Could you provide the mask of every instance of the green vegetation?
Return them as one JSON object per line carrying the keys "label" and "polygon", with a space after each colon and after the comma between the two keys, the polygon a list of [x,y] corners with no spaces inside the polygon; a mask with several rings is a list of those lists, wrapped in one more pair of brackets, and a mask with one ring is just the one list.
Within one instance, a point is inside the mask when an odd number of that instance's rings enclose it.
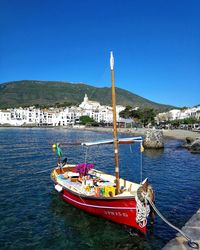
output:
{"label": "green vegetation", "polygon": [[80,119],[80,124],[82,125],[86,125],[94,123],[94,120],[88,116],[81,116]]}
{"label": "green vegetation", "polygon": [[80,124],[83,125],[97,127],[97,126],[101,126],[101,123],[99,123],[94,120],[88,116],[81,116],[80,119]]}
{"label": "green vegetation", "polygon": [[170,124],[174,127],[180,127],[182,125],[187,125],[200,124],[200,120],[192,117],[188,117],[190,118],[180,119],[179,119],[167,122]]}
{"label": "green vegetation", "polygon": [[141,124],[145,126],[149,124],[149,123],[154,124],[154,118],[156,114],[155,110],[152,108],[140,108],[136,110],[133,110],[131,106],[126,106],[126,109],[120,112],[120,116],[124,118],[132,118],[136,121],[134,122]]}
{"label": "green vegetation", "polygon": [[144,109],[139,109],[139,114],[141,123],[145,126],[149,124],[150,124],[154,125],[154,121],[155,115],[156,115],[154,110],[151,108],[146,108]]}
{"label": "green vegetation", "polygon": [[[0,84],[0,108],[19,107],[25,107],[35,105],[38,107],[48,107],[52,106],[59,107],[67,106],[76,105],[80,104],[83,100],[85,92],[87,94],[89,99],[100,102],[101,105],[107,105],[111,106],[111,89],[106,87],[102,88],[99,88],[84,84],[76,83],[61,82],[51,81],[39,81],[31,80],[33,81],[24,80],[20,81],[11,82]],[[172,106],[159,104],[148,100],[123,89],[117,88],[116,89],[117,104],[125,106],[129,105],[133,107],[139,107],[144,108],[146,107],[155,109],[163,112],[173,108]]]}

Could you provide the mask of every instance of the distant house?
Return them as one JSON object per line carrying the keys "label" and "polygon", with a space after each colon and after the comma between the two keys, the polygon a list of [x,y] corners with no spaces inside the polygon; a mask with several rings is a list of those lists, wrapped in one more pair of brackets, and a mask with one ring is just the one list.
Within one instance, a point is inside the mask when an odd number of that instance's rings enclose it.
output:
{"label": "distant house", "polygon": [[155,120],[158,122],[156,123],[168,121],[177,120],[185,119],[191,117],[198,119],[200,119],[200,106],[198,106],[196,107],[190,108],[182,110],[176,109],[171,110],[168,112],[163,113],[159,113],[155,118]]}
{"label": "distant house", "polygon": [[[90,117],[97,122],[99,122],[112,123],[113,119],[112,107],[104,105],[100,105],[100,103],[98,102],[89,100],[87,94],[85,94],[83,102],[78,106],[83,110],[83,115],[89,116]],[[116,115],[118,120],[119,118],[119,113],[126,108],[120,105],[117,105],[116,108]]]}
{"label": "distant house", "polygon": [[[98,102],[89,100],[86,93],[83,100],[79,107],[66,107],[64,110],[63,108],[57,109],[59,108],[39,109],[34,107],[24,108],[26,109],[21,108],[17,108],[0,111],[0,124],[9,124],[13,126],[29,125],[46,126],[71,126],[79,123],[80,117],[83,116],[88,116],[97,122],[112,123],[113,119],[112,107],[108,106],[102,105]],[[116,109],[117,121],[119,118],[119,114],[124,108],[123,106],[117,105]]]}
{"label": "distant house", "polygon": [[10,124],[11,116],[11,115],[10,111],[4,110],[0,110],[0,124]]}

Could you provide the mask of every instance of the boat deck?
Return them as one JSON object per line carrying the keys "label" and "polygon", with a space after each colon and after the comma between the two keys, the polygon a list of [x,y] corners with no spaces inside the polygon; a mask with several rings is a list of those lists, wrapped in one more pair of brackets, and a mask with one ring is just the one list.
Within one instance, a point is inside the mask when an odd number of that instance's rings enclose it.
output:
{"label": "boat deck", "polygon": [[120,178],[120,194],[115,195],[115,176],[110,175],[94,169],[90,170],[87,176],[83,177],[85,178],[80,177],[78,173],[74,172],[74,165],[67,165],[63,167],[62,171],[58,168],[53,171],[54,179],[56,179],[56,183],[63,187],[72,191],[76,193],[88,196],[101,197],[108,197],[106,198],[115,197],[121,197],[125,196],[126,197],[130,196],[131,197],[135,196],[137,190],[140,184],[134,183]]}

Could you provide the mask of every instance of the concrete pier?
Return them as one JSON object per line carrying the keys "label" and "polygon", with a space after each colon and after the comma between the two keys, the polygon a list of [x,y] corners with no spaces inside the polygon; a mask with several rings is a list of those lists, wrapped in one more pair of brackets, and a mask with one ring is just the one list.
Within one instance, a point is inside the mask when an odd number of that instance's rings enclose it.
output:
{"label": "concrete pier", "polygon": [[[194,241],[198,243],[200,247],[200,208],[190,219],[185,225],[182,229],[183,232]],[[200,248],[193,248],[192,248],[187,244],[187,240],[182,236],[178,233],[176,238],[173,239],[168,243],[164,246],[163,250],[185,250],[200,249]]]}

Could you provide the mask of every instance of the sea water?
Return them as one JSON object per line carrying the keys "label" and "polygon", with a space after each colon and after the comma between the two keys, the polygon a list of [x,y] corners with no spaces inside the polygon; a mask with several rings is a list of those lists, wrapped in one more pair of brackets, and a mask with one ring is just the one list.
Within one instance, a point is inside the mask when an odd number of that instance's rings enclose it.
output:
{"label": "sea water", "polygon": [[[160,249],[171,239],[176,236],[176,232],[167,225],[156,215],[155,226],[149,229],[147,235],[143,236],[134,231],[132,237],[125,227],[81,211],[74,207],[62,201],[56,191],[50,178],[51,169],[56,166],[57,156],[52,150],[52,144],[60,141],[63,154],[63,158],[67,157],[69,163],[81,163],[86,161],[95,164],[95,168],[114,174],[113,145],[96,146],[87,150],[81,146],[64,145],[64,143],[99,140],[111,138],[113,134],[54,128],[0,128],[0,245],[0,249],[118,249]],[[148,177],[155,191],[156,197],[156,206],[165,217],[180,229],[197,210],[200,204],[200,155],[192,154],[179,146],[183,143],[177,140],[166,140],[164,150],[145,150],[141,156],[138,144],[119,146],[119,154],[120,176],[129,180],[138,182],[142,179]],[[121,133],[121,137],[127,136]]]}

